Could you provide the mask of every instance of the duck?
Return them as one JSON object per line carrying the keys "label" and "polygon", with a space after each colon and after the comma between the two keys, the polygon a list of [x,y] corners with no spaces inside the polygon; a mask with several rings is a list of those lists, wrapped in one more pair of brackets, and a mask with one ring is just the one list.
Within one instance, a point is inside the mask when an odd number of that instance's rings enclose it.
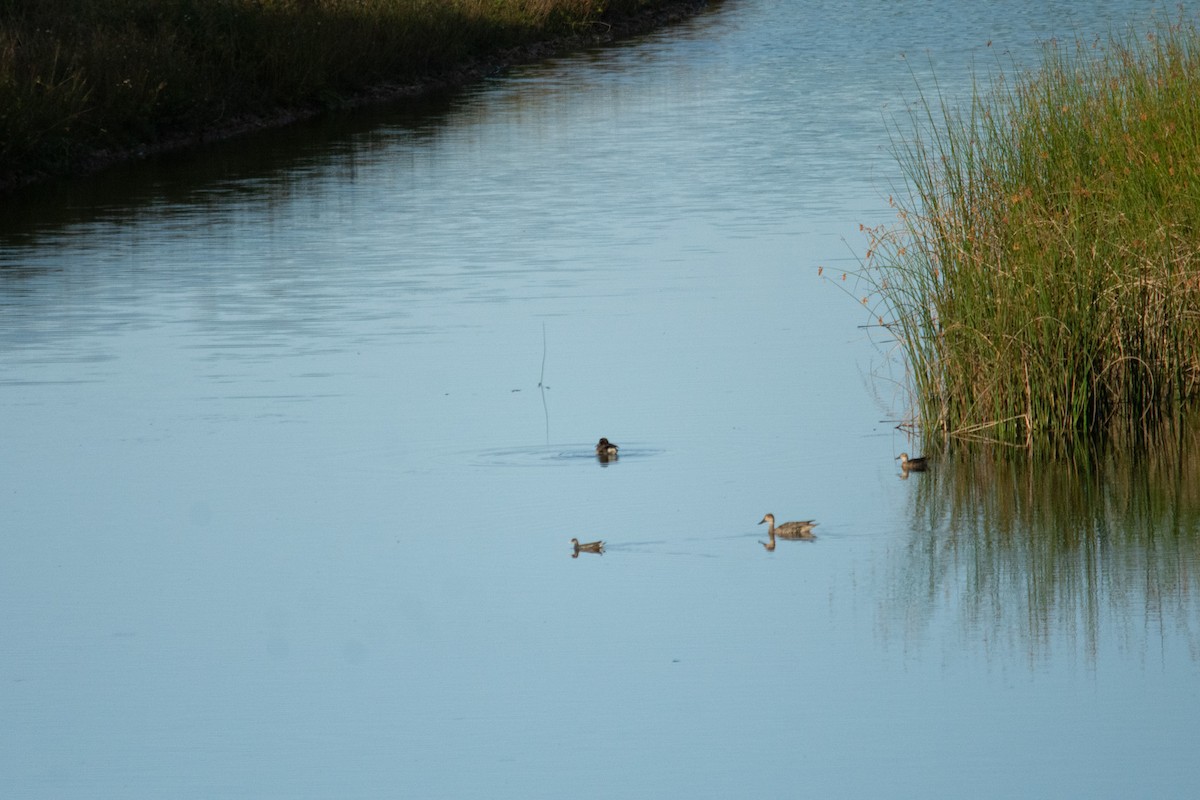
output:
{"label": "duck", "polygon": [[900,462],[901,469],[906,472],[913,471],[925,471],[928,467],[928,459],[922,456],[920,457],[910,458],[907,453],[901,453],[897,458]]}
{"label": "duck", "polygon": [[580,543],[578,539],[572,537],[571,541],[574,550],[573,557],[577,557],[580,552],[587,552],[600,554],[604,553],[605,545],[603,541]]}
{"label": "duck", "polygon": [[815,539],[812,529],[818,524],[815,520],[809,520],[786,522],[776,527],[773,513],[767,513],[759,524],[769,523],[769,536],[771,540],[771,546],[763,544],[769,550],[773,549],[775,536],[785,539]]}
{"label": "duck", "polygon": [[615,458],[618,454],[618,446],[610,442],[607,438],[601,437],[595,448],[596,455],[605,458]]}

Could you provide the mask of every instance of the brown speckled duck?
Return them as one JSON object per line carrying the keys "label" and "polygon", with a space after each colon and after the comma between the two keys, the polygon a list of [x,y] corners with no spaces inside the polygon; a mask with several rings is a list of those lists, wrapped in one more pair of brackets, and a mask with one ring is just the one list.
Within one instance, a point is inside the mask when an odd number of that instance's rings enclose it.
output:
{"label": "brown speckled duck", "polygon": [[816,538],[812,530],[818,523],[814,520],[808,520],[788,522],[783,523],[778,526],[775,525],[775,516],[769,512],[758,524],[769,523],[769,535],[771,539],[771,546],[764,545],[769,550],[773,549],[774,537],[797,540],[803,539],[807,540]]}
{"label": "brown speckled duck", "polygon": [[580,552],[585,552],[603,554],[605,545],[603,541],[580,543],[578,539],[572,537],[571,542],[573,546],[573,557],[578,557]]}
{"label": "brown speckled duck", "polygon": [[906,472],[913,471],[926,471],[928,467],[928,459],[924,457],[909,458],[908,453],[901,453],[897,458],[900,462],[901,469]]}

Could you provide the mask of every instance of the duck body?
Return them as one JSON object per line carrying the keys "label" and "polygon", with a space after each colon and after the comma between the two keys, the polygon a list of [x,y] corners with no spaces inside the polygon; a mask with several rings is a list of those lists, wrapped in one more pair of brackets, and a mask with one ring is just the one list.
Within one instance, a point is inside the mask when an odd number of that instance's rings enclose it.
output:
{"label": "duck body", "polygon": [[909,458],[908,453],[901,453],[898,457],[901,469],[906,472],[913,471],[926,471],[928,467],[928,459],[924,457]]}
{"label": "duck body", "polygon": [[576,538],[572,538],[571,541],[574,550],[573,557],[577,557],[580,552],[588,552],[592,553],[603,554],[605,545],[603,541],[599,541],[582,543]]}
{"label": "duck body", "polygon": [[613,458],[617,457],[619,447],[615,444],[608,441],[607,438],[601,437],[595,448],[596,455],[603,458]]}
{"label": "duck body", "polygon": [[786,539],[815,539],[812,529],[818,524],[815,520],[807,520],[786,522],[776,526],[774,515],[768,512],[759,524],[769,523],[769,535],[773,543],[775,537]]}

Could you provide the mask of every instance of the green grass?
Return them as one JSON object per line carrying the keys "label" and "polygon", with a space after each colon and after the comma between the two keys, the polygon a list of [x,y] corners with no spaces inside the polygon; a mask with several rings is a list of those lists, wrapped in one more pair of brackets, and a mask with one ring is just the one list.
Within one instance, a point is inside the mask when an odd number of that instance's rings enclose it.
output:
{"label": "green grass", "polygon": [[896,150],[907,177],[907,192],[897,202],[899,226],[871,231],[864,272],[874,295],[864,299],[898,338],[907,360],[914,397],[914,421],[928,435],[983,439],[1026,446],[1042,442],[1073,442],[1105,435],[1116,426],[1143,426],[1183,412],[1200,390],[1200,36],[1193,24],[1178,21],[1141,38],[1113,38],[1102,46],[1048,47],[1041,67],[1010,82],[1001,74],[988,92],[977,87],[970,105],[958,111],[922,96],[912,133],[898,136]]}
{"label": "green grass", "polygon": [[38,175],[70,172],[98,151],[126,151],[170,137],[201,135],[253,114],[269,114],[280,109],[331,106],[375,85],[415,81],[449,71],[466,62],[520,45],[603,28],[608,21],[669,3],[665,0],[0,0],[0,186]]}

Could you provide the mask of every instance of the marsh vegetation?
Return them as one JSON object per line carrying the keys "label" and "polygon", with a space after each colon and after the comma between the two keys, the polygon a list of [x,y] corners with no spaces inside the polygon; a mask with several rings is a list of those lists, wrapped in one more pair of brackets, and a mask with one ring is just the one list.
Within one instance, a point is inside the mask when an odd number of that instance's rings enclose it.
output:
{"label": "marsh vegetation", "polygon": [[935,93],[922,93],[913,116],[913,132],[897,133],[896,150],[907,179],[907,190],[895,198],[899,225],[871,230],[864,274],[874,293],[863,300],[898,338],[907,362],[913,395],[913,421],[927,434],[1027,445],[1089,439],[1118,427],[1140,428],[1181,413],[1200,390],[1200,39],[1193,23],[1178,20],[1143,35],[1067,45],[1050,43],[1039,68],[1010,78],[1002,72],[960,109]]}
{"label": "marsh vegetation", "polygon": [[174,138],[197,138],[285,112],[334,106],[370,87],[417,82],[508,49],[553,38],[607,31],[613,21],[669,4],[666,0],[6,0],[0,4],[0,185],[16,183],[36,175],[69,172],[106,153],[126,152]]}

